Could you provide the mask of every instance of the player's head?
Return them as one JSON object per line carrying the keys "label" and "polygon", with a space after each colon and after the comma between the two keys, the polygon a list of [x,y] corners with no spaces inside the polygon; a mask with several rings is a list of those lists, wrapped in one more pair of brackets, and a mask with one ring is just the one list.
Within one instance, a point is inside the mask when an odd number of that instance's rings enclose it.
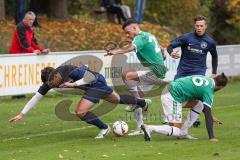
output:
{"label": "player's head", "polygon": [[202,16],[197,16],[194,18],[195,26],[195,31],[198,36],[201,36],[205,34],[207,27],[207,21],[206,17]]}
{"label": "player's head", "polygon": [[123,29],[125,33],[128,38],[132,39],[137,35],[139,34],[140,30],[140,29],[137,23],[134,19],[127,19],[123,25],[122,24],[122,29]]}
{"label": "player's head", "polygon": [[31,11],[27,11],[29,12],[26,12],[23,20],[25,24],[29,26],[30,27],[32,27],[36,17],[35,13]]}
{"label": "player's head", "polygon": [[53,67],[45,67],[45,68],[41,70],[41,79],[43,83],[47,83],[49,77],[51,72],[55,70]]}
{"label": "player's head", "polygon": [[224,73],[223,73],[219,75],[214,78],[215,84],[215,91],[217,91],[223,88],[227,85],[228,81],[228,79]]}
{"label": "player's head", "polygon": [[51,72],[49,76],[48,81],[47,83],[50,88],[58,88],[63,82],[63,78],[60,73],[56,70],[55,70]]}

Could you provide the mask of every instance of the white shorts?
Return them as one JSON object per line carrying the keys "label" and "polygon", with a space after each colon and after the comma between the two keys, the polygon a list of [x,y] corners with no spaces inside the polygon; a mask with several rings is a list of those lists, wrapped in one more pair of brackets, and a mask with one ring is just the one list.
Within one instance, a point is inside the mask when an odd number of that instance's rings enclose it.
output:
{"label": "white shorts", "polygon": [[161,99],[162,107],[163,105],[164,118],[166,122],[175,123],[182,123],[182,107],[185,106],[186,102],[182,103],[180,103],[174,100],[174,99],[168,90],[168,86],[166,86],[162,92]]}
{"label": "white shorts", "polygon": [[137,71],[138,76],[140,81],[140,86],[139,86],[143,92],[145,94],[152,89],[154,85],[158,85],[162,83],[163,81],[163,80],[159,78],[152,72],[148,70],[149,71]]}

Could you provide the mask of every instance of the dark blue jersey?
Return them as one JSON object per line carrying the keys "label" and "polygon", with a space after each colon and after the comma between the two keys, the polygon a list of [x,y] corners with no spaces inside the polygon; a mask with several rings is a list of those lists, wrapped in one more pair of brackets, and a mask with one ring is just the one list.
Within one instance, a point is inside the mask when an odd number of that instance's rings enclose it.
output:
{"label": "dark blue jersey", "polygon": [[105,78],[99,73],[91,71],[85,66],[80,66],[82,67],[79,67],[75,69],[68,75],[64,81],[66,82],[68,81],[72,81],[74,82],[83,78],[86,71],[90,72],[95,75],[96,79],[95,81],[90,84],[82,85],[86,87],[86,88],[97,87],[101,87],[102,84],[107,85],[106,82]]}
{"label": "dark blue jersey", "polygon": [[[82,97],[94,103],[96,103],[100,100],[99,99],[103,98],[107,96],[113,92],[112,88],[110,88],[107,84],[105,79],[104,76],[99,73],[89,70],[86,66],[82,66],[78,67],[70,65],[63,65],[65,66],[61,66],[55,69],[56,72],[60,73],[63,78],[63,83],[66,82],[74,82],[84,78],[85,72],[89,72],[93,74],[95,77],[95,81],[91,82],[90,84],[82,85],[78,87],[77,88],[85,90],[85,92]],[[45,95],[51,88],[49,87],[47,83],[43,83],[42,87],[41,85],[38,91],[41,95]]]}
{"label": "dark blue jersey", "polygon": [[186,76],[193,75],[205,75],[206,70],[207,68],[206,63],[207,53],[210,52],[212,56],[212,73],[216,74],[217,66],[217,56],[216,45],[213,39],[206,34],[202,36],[198,36],[195,32],[191,32],[183,35],[174,39],[171,43],[172,48],[181,47],[182,53],[179,64],[177,70],[177,74],[175,77],[175,79]]}
{"label": "dark blue jersey", "polygon": [[[62,65],[64,66],[60,66],[55,69],[55,73],[56,72],[60,73],[61,77],[63,77],[63,84],[64,82],[75,81],[80,80],[83,76],[85,72],[88,68],[86,66],[82,66],[78,67],[71,65]],[[47,83],[43,83],[42,87],[41,85],[38,91],[40,94],[44,95],[51,89],[48,85]]]}

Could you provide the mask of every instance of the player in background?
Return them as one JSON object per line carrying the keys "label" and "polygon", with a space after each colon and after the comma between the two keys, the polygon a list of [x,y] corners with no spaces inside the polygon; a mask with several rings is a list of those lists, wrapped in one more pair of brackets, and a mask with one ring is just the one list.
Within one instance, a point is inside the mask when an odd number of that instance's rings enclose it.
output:
{"label": "player in background", "polygon": [[[212,78],[216,77],[218,62],[218,55],[216,49],[216,45],[214,41],[211,37],[206,34],[207,24],[207,19],[203,16],[198,16],[194,18],[195,26],[195,31],[193,32],[187,33],[171,41],[172,42],[168,45],[167,50],[171,57],[176,59],[180,58],[180,61],[177,70],[177,74],[176,74],[174,79],[176,79],[187,76],[196,75],[205,75],[207,67],[206,65],[207,55],[209,51],[212,57]],[[179,51],[174,51],[173,49],[179,47],[181,47],[181,52],[182,50],[181,58],[180,56]],[[196,126],[197,128],[200,124],[199,120],[194,123],[195,128]]]}
{"label": "player in background", "polygon": [[[167,69],[164,64],[164,60],[165,58],[164,54],[161,50],[161,48],[155,36],[148,32],[141,31],[137,23],[133,19],[129,19],[123,24],[122,28],[126,35],[126,37],[131,39],[132,43],[118,49],[111,50],[107,52],[106,56],[109,56],[129,53],[130,52],[135,51],[138,58],[145,70],[135,71],[127,71],[123,76],[123,80],[126,86],[132,95],[138,98],[143,97],[146,93],[152,89],[153,85],[165,85],[164,80]],[[140,128],[143,123],[143,117],[142,108],[137,108],[139,109],[134,109],[134,113],[137,124],[137,129],[128,135],[136,135],[143,134]]]}
{"label": "player in background", "polygon": [[150,100],[138,99],[130,95],[118,95],[111,87],[107,86],[105,78],[100,74],[89,70],[86,66],[82,66],[78,67],[70,65],[64,65],[55,69],[51,67],[47,67],[42,70],[41,75],[41,79],[43,83],[37,92],[18,115],[14,117],[8,121],[13,122],[23,119],[27,112],[36,105],[49,90],[53,88],[78,88],[84,90],[85,92],[82,97],[77,106],[75,112],[76,114],[81,120],[86,122],[99,128],[100,130],[99,134],[94,138],[98,139],[103,138],[110,132],[110,127],[99,119],[95,114],[90,111],[99,100],[102,99],[115,104],[133,104],[143,108],[143,110],[146,110],[151,102]]}
{"label": "player in background", "polygon": [[[205,116],[206,126],[208,132],[208,136],[210,141],[218,141],[214,134],[213,129],[213,121],[218,123],[222,123],[218,120],[213,118],[211,111],[214,96],[214,92],[219,90],[226,86],[228,81],[227,77],[223,73],[213,78],[199,75],[183,77],[171,82],[163,91],[161,96],[161,100],[163,108],[164,114],[166,118],[170,125],[142,125],[141,127],[144,132],[144,137],[146,141],[151,141],[151,132],[155,131],[155,132],[166,135],[171,136],[177,137],[186,136],[182,138],[186,138],[191,139],[190,135],[188,135],[188,130],[195,121],[199,116],[199,114],[203,111]],[[190,114],[182,128],[182,109],[186,103],[193,100],[198,100],[203,105],[197,105],[190,109]]]}

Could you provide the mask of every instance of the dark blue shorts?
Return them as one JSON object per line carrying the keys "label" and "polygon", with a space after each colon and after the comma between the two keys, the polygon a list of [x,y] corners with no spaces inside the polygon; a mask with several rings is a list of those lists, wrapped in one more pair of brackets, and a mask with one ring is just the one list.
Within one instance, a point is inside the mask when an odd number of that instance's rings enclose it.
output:
{"label": "dark blue shorts", "polygon": [[97,80],[94,84],[88,85],[87,86],[84,94],[82,98],[86,99],[94,103],[97,103],[101,100],[99,99],[103,99],[110,95],[113,91],[113,89],[107,85],[105,78],[101,75],[100,74]]}

